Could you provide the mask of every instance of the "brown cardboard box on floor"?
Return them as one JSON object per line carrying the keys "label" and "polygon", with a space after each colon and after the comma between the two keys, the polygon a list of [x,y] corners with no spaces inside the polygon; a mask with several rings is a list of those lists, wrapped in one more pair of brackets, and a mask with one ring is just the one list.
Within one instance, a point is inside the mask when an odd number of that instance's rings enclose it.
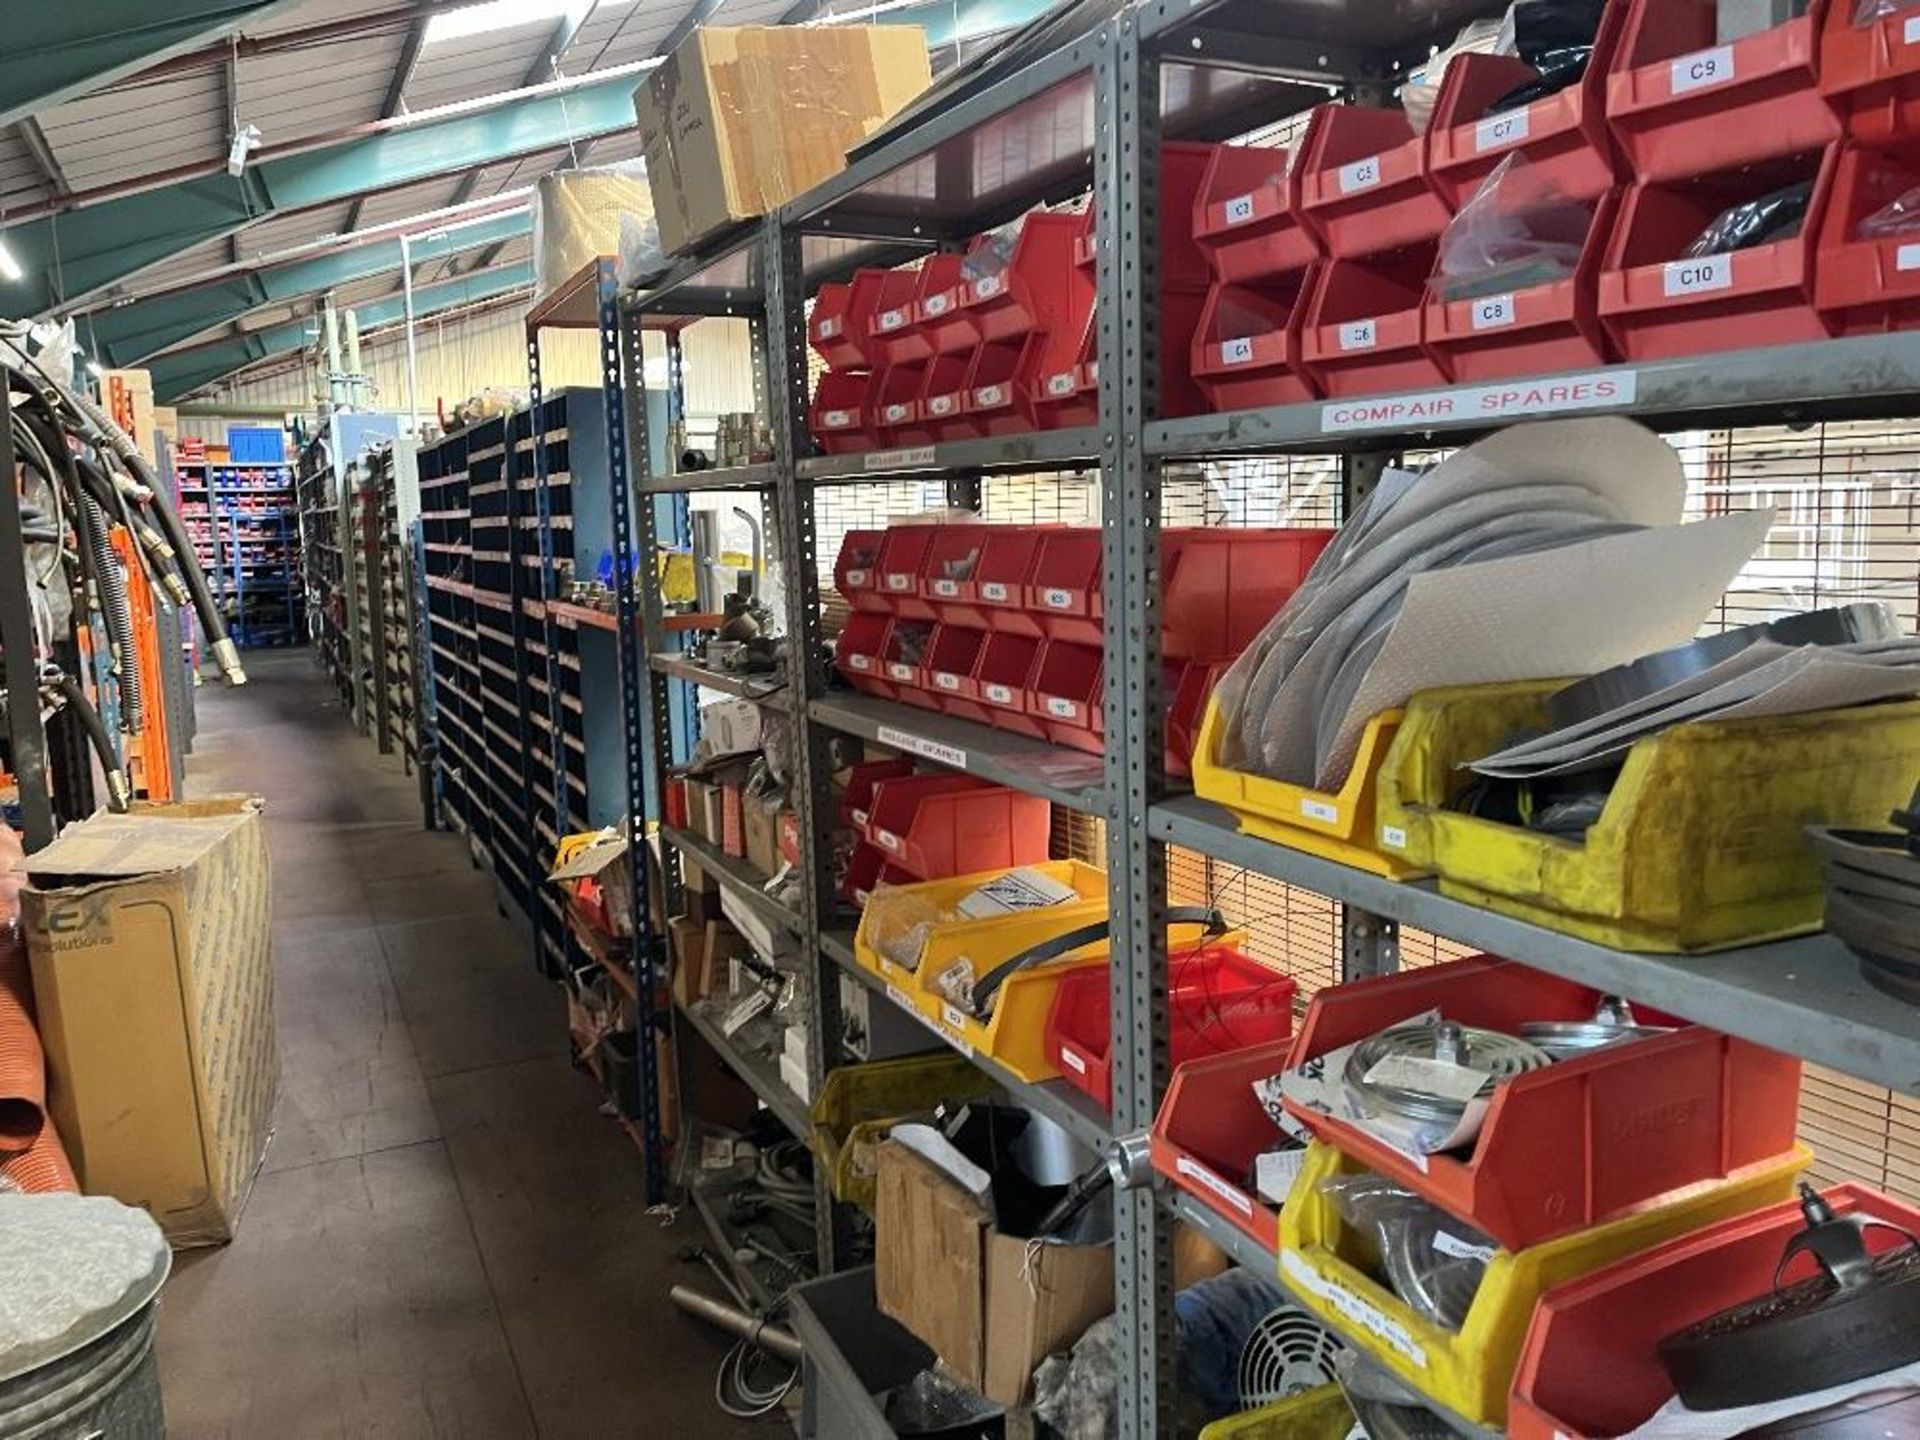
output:
{"label": "brown cardboard box on floor", "polygon": [[932,80],[924,33],[918,26],[732,27],[706,25],[683,41],[635,92],[634,104],[663,247],[668,254],[680,253],[740,220],[761,216],[844,169],[846,152],[925,90]]}
{"label": "brown cardboard box on floor", "polygon": [[912,1331],[959,1377],[998,1403],[1015,1406],[1026,1399],[1034,1369],[1047,1355],[1070,1347],[1093,1322],[1112,1312],[1114,1303],[1113,1254],[1111,1245],[1038,1244],[999,1234],[976,1201],[921,1156],[891,1142],[880,1149],[875,1203],[876,1295],[880,1311]]}
{"label": "brown cardboard box on floor", "polygon": [[30,858],[22,905],[40,1028],[47,1054],[51,1110],[84,1189],[148,1209],[176,1247],[223,1243],[234,1233],[268,1140],[278,1081],[270,938],[269,864],[257,797],[225,796],[181,804],[138,806],[128,815],[94,815]]}

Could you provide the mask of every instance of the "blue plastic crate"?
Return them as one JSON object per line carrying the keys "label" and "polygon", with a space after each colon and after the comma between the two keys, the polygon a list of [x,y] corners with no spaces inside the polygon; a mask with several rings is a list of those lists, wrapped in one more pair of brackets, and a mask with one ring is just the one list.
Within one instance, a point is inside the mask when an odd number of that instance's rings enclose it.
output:
{"label": "blue plastic crate", "polygon": [[228,432],[228,443],[231,462],[235,464],[279,464],[285,461],[285,432],[278,428],[230,426]]}

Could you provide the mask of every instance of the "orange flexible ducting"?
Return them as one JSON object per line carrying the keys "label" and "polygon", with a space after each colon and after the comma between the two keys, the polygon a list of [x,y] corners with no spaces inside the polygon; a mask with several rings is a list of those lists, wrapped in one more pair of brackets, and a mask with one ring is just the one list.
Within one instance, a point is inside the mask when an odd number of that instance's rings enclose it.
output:
{"label": "orange flexible ducting", "polygon": [[[0,922],[8,927],[0,936],[0,1191],[17,1190],[29,1193],[77,1192],[79,1187],[55,1127],[45,1110],[45,1062],[31,1007],[31,983],[27,949],[16,927],[18,881],[8,876],[10,883],[0,884]],[[0,841],[0,851],[17,848],[17,841],[10,847]]]}

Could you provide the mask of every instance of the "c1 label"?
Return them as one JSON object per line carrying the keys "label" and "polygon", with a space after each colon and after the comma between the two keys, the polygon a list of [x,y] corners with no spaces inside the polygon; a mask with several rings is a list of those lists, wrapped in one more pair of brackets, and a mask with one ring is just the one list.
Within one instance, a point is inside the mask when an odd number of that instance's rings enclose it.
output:
{"label": "c1 label", "polygon": [[1677,95],[1726,83],[1736,78],[1735,48],[1727,45],[1681,57],[1671,63],[1670,76],[1671,92]]}
{"label": "c1 label", "polygon": [[1515,297],[1511,293],[1484,297],[1470,301],[1472,308],[1472,323],[1475,330],[1495,329],[1512,325],[1516,318]]}
{"label": "c1 label", "polygon": [[1344,352],[1372,350],[1378,345],[1377,321],[1372,318],[1340,325],[1338,333],[1339,348]]}
{"label": "c1 label", "polygon": [[1733,283],[1733,258],[1730,254],[1671,262],[1664,270],[1664,294],[1673,297],[1730,289]]}
{"label": "c1 label", "polygon": [[1226,200],[1224,207],[1224,217],[1226,225],[1235,226],[1246,223],[1254,218],[1254,198],[1251,193]]}
{"label": "c1 label", "polygon": [[1484,153],[1490,150],[1506,148],[1527,140],[1530,133],[1530,113],[1527,108],[1521,109],[1480,120],[1475,127],[1475,153]]}
{"label": "c1 label", "polygon": [[1222,342],[1220,346],[1220,360],[1223,365],[1237,365],[1251,362],[1254,357],[1254,347],[1252,337],[1242,337]]}
{"label": "c1 label", "polygon": [[1357,193],[1377,186],[1381,180],[1381,159],[1377,155],[1339,167],[1338,176],[1339,189],[1343,195]]}

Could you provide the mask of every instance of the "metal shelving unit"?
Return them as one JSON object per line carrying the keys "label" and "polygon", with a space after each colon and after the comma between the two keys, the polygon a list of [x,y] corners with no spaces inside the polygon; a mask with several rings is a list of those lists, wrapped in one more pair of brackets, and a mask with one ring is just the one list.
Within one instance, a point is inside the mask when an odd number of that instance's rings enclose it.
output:
{"label": "metal shelving unit", "polygon": [[[1105,825],[1113,920],[1111,1117],[1060,1084],[1026,1086],[974,1055],[1008,1089],[1091,1145],[1147,1131],[1168,1080],[1166,931],[1170,854],[1182,850],[1338,902],[1338,974],[1352,979],[1397,967],[1402,924],[1566,975],[1904,1093],[1920,1095],[1920,1013],[1876,999],[1835,944],[1821,937],[1680,960],[1612,951],[1448,899],[1430,885],[1398,885],[1239,834],[1226,814],[1182,794],[1164,771],[1165,693],[1157,564],[1172,464],[1300,454],[1335,457],[1341,513],[1350,513],[1391,458],[1534,416],[1606,413],[1635,415],[1662,429],[1900,416],[1920,413],[1920,333],[1593,370],[1528,384],[1443,390],[1168,420],[1159,419],[1159,156],[1163,140],[1240,137],[1340,94],[1374,101],[1467,21],[1498,12],[1489,0],[1399,0],[1331,7],[1319,0],[1153,0],[1120,13],[859,156],[841,175],[626,300],[628,417],[638,494],[754,488],[771,498],[785,598],[805,902],[797,918],[811,972],[814,1081],[834,1055],[840,974],[853,973],[880,997],[886,985],[856,968],[827,870],[829,736],[849,734],[1042,796]],[[871,481],[944,481],[952,503],[976,503],[984,476],[1034,476],[1096,466],[1104,522],[1106,755],[1095,758],[828,687],[817,547],[824,496]],[[1097,210],[1099,426],[854,456],[817,456],[808,433],[805,306],[823,282],[956,243],[1032,208],[1091,192]],[[746,317],[776,452],[770,467],[658,476],[647,463],[638,330],[665,317]],[[1118,1194],[1116,1264],[1121,1434],[1170,1435],[1173,1351],[1170,1223],[1197,1224],[1243,1262],[1274,1276],[1276,1259],[1178,1197],[1141,1187]],[[646,744],[666,732],[665,677],[685,672],[657,650]],[[833,1224],[822,1207],[821,1269],[835,1268]],[[660,596],[649,584],[640,598],[656,623]],[[649,555],[659,535],[642,531],[639,553]]]}

